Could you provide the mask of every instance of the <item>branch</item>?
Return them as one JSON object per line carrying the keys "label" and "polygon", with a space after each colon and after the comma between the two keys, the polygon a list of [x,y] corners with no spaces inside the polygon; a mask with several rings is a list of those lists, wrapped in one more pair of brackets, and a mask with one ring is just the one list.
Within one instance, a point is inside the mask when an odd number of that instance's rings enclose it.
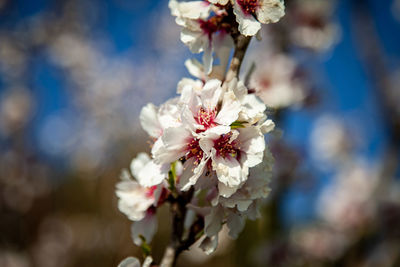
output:
{"label": "branch", "polygon": [[189,192],[183,193],[175,198],[170,199],[171,204],[170,208],[172,216],[172,230],[170,240],[170,242],[165,251],[160,265],[162,267],[170,267],[175,266],[177,258],[182,251],[188,248],[187,240],[183,240],[184,226],[185,217],[187,212],[186,205],[191,201],[193,194],[194,190],[192,188]]}
{"label": "branch", "polygon": [[235,49],[234,54],[229,67],[225,80],[225,84],[227,84],[236,77],[240,76],[239,75],[241,65],[248,46],[250,42],[251,38],[251,36],[246,36],[239,34],[238,35],[234,35],[232,36],[234,40],[235,44]]}

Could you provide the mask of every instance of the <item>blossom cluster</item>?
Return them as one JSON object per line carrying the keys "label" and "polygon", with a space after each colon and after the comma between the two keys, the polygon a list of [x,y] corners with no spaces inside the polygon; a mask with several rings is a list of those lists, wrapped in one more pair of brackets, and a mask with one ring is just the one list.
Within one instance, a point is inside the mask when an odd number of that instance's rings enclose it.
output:
{"label": "blossom cluster", "polygon": [[119,209],[135,222],[132,229],[135,243],[141,245],[143,237],[150,241],[156,227],[155,209],[171,195],[171,181],[178,193],[194,189],[195,195],[190,206],[198,215],[205,217],[205,232],[209,238],[215,238],[222,226],[226,221],[233,237],[236,237],[243,227],[245,216],[256,219],[259,199],[267,197],[269,190],[268,184],[269,178],[268,172],[258,176],[249,175],[252,167],[271,169],[272,157],[266,149],[264,135],[274,129],[274,124],[265,114],[266,105],[253,94],[249,94],[242,81],[233,80],[225,90],[220,80],[214,79],[204,81],[185,78],[178,85],[179,96],[170,100],[158,107],[152,104],[145,105],[140,116],[142,127],[154,141],[150,156],[141,152],[131,163],[131,173],[136,179],[132,180],[128,171],[123,171],[122,180],[117,186],[117,195],[119,199]]}
{"label": "blossom cluster", "polygon": [[259,33],[261,28],[261,24],[265,24],[277,22],[284,14],[284,5],[282,1],[278,0],[216,0],[202,1],[180,2],[176,0],[170,0],[169,5],[172,15],[176,17],[176,23],[183,27],[181,33],[181,41],[190,48],[191,52],[196,53],[204,52],[203,59],[206,75],[211,73],[213,61],[213,52],[217,57],[233,43],[231,35],[240,33],[245,36],[253,36]]}
{"label": "blossom cluster", "polygon": [[[123,171],[122,181],[118,183],[116,193],[119,199],[118,207],[132,222],[132,236],[135,244],[142,246],[150,242],[157,228],[156,211],[164,203],[182,201],[178,196],[190,196],[185,204],[185,231],[191,231],[191,227],[199,221],[204,234],[200,247],[208,254],[216,249],[218,242],[218,235],[224,223],[228,226],[230,236],[236,238],[243,228],[246,218],[255,219],[259,216],[259,206],[270,190],[268,186],[272,170],[273,158],[266,145],[265,135],[274,129],[275,123],[266,116],[266,104],[236,76],[227,80],[226,71],[230,52],[237,41],[235,36],[241,35],[246,37],[257,34],[261,23],[277,22],[284,12],[283,2],[276,0],[251,1],[239,0],[233,1],[223,0],[180,2],[170,0],[169,7],[178,25],[182,26],[181,39],[195,53],[204,52],[203,64],[195,60],[188,60],[185,64],[189,71],[195,78],[183,78],[177,85],[177,96],[158,106],[150,103],[143,108],[140,114],[140,123],[152,140],[151,155],[140,153],[131,162],[130,170]],[[213,66],[213,52],[219,59],[219,66]]]}

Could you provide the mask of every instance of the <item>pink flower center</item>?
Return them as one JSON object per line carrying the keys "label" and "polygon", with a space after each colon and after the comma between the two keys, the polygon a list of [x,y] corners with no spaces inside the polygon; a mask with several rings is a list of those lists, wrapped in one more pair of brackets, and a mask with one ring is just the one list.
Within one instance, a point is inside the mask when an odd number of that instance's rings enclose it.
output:
{"label": "pink flower center", "polygon": [[215,120],[216,114],[216,109],[211,110],[205,109],[202,107],[201,107],[198,112],[197,117],[195,118],[198,124],[203,125],[205,128],[205,130],[216,126]]}
{"label": "pink flower center", "polygon": [[244,14],[249,15],[255,15],[257,9],[259,8],[260,4],[259,5],[259,0],[237,0],[237,2],[241,8]]}
{"label": "pink flower center", "polygon": [[209,20],[205,20],[199,19],[200,27],[202,30],[204,34],[208,35],[211,40],[211,35],[216,32],[217,32],[218,28],[218,26],[213,19],[213,17],[212,16]]}
{"label": "pink flower center", "polygon": [[232,132],[229,132],[229,133],[221,135],[222,136],[218,139],[214,141],[214,147],[217,153],[217,156],[220,156],[224,158],[229,158],[227,157],[235,158],[239,158],[240,156],[240,152],[238,143],[237,139],[232,141],[230,140],[232,136]]}
{"label": "pink flower center", "polygon": [[312,28],[315,29],[323,29],[326,25],[326,20],[322,15],[318,14],[299,14],[297,17],[298,23]]}
{"label": "pink flower center", "polygon": [[206,20],[199,19],[198,21],[200,25],[200,27],[204,34],[205,34],[209,37],[210,41],[212,37],[212,34],[219,32],[228,32],[230,26],[228,23],[224,22],[224,15],[215,15]]}
{"label": "pink flower center", "polygon": [[194,160],[195,160],[194,164],[197,165],[199,164],[203,157],[203,151],[200,146],[199,144],[199,140],[195,138],[193,138],[189,143],[187,147],[188,153],[186,156],[186,159],[195,158]]}
{"label": "pink flower center", "polygon": [[261,77],[260,84],[262,88],[263,89],[265,90],[270,88],[272,83],[270,79],[266,77],[263,77],[262,79]]}
{"label": "pink flower center", "polygon": [[147,187],[146,196],[147,197],[149,198],[154,197],[154,193],[157,188],[157,186],[153,186],[148,188]]}

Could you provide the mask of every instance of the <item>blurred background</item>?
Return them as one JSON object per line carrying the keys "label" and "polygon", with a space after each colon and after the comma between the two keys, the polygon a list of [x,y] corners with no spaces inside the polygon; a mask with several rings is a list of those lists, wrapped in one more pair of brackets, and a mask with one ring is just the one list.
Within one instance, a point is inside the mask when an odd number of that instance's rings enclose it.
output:
{"label": "blurred background", "polygon": [[[166,0],[52,0],[0,0],[0,266],[11,267],[116,266],[125,256],[142,254],[130,239],[130,221],[118,211],[114,190],[121,171],[138,152],[151,150],[138,120],[139,111],[148,101],[158,105],[175,95],[176,85],[181,77],[190,77],[183,62],[192,55],[179,39],[180,30],[168,10]],[[266,200],[262,218],[254,222],[249,222],[238,240],[231,240],[223,234],[217,251],[211,258],[196,249],[181,256],[178,266],[326,266],[400,266],[400,104],[400,0],[286,0],[286,15],[279,23],[262,28],[263,41],[252,41],[242,68],[250,89],[257,88],[259,96],[270,106],[269,115],[274,118],[281,134],[266,137],[276,161],[270,197]],[[161,210],[159,230],[153,242],[153,256],[159,260],[168,241],[169,229],[168,210]]]}

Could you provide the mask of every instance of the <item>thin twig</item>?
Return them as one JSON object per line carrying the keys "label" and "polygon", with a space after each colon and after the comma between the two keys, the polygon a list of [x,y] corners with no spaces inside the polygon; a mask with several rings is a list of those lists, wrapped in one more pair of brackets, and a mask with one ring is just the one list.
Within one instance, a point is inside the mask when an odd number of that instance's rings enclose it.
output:
{"label": "thin twig", "polygon": [[239,34],[240,35],[233,36],[235,43],[235,49],[234,54],[229,67],[225,80],[225,84],[227,84],[235,78],[239,77],[240,68],[246,51],[251,39],[251,36],[246,36]]}

